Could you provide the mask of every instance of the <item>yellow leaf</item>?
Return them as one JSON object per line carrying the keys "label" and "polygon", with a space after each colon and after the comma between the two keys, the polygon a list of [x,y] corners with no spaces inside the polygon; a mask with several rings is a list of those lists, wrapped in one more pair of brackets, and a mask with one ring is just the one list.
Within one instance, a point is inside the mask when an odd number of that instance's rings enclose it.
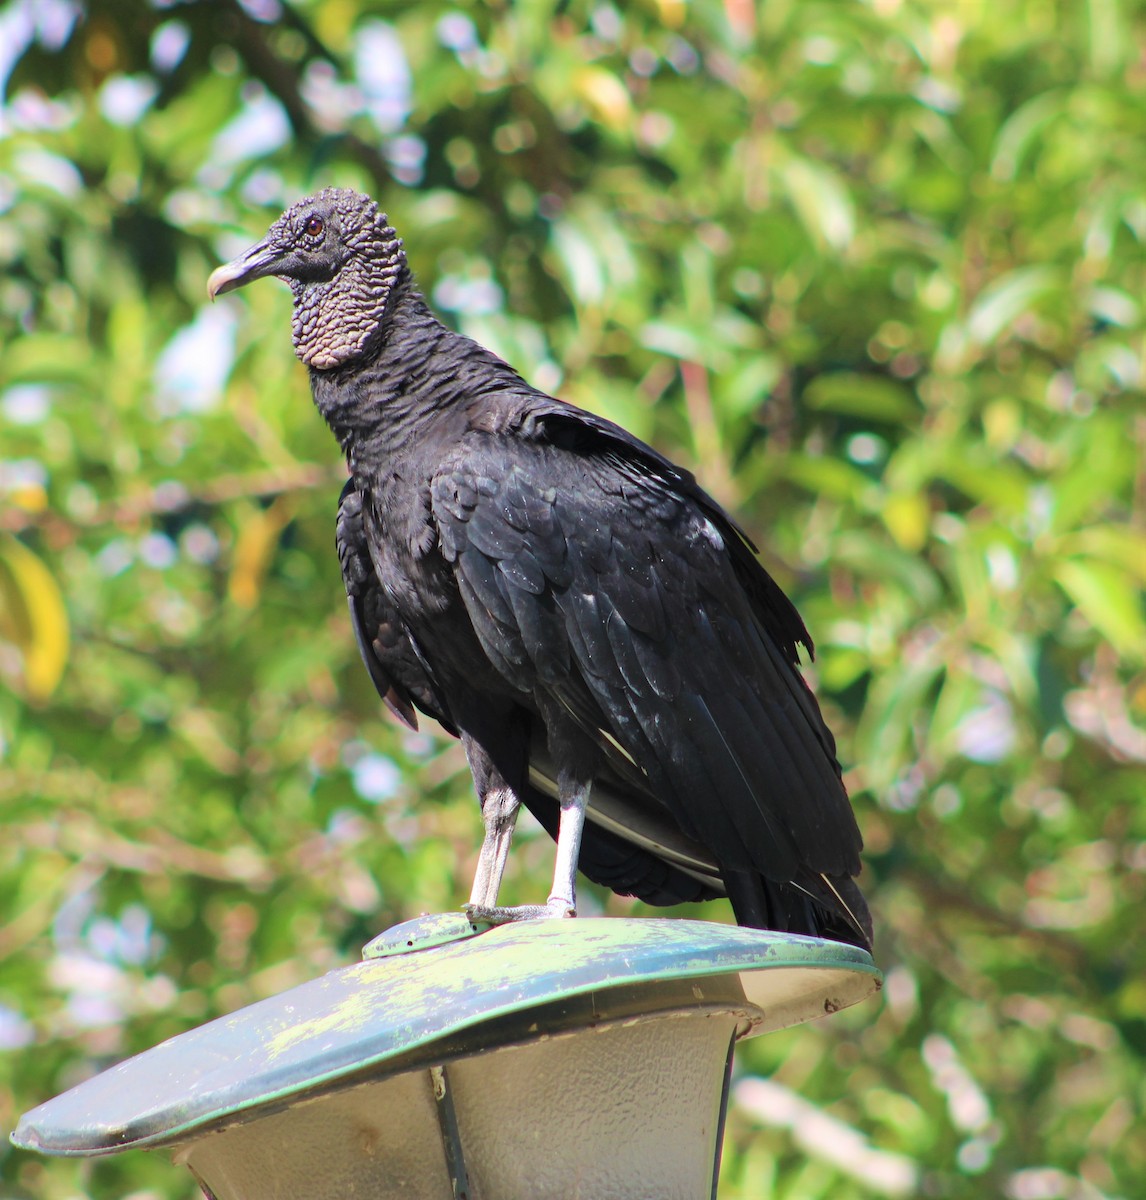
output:
{"label": "yellow leaf", "polygon": [[686,14],[686,5],[685,0],[657,0],[657,7],[662,24],[669,28],[678,29],[684,21]]}
{"label": "yellow leaf", "polygon": [[917,493],[897,493],[889,496],[883,506],[882,517],[890,533],[900,547],[910,552],[916,552],[925,545],[929,528],[930,510],[926,497]]}
{"label": "yellow leaf", "polygon": [[46,701],[58,684],[66,664],[69,648],[69,624],[61,592],[52,574],[35,554],[10,534],[0,537],[0,640],[6,641],[18,651],[21,659],[20,684],[28,698],[38,704]]}
{"label": "yellow leaf", "polygon": [[47,493],[41,484],[29,483],[12,488],[8,493],[8,498],[11,503],[27,512],[42,512],[47,506]]}
{"label": "yellow leaf", "polygon": [[631,109],[629,93],[617,76],[602,67],[585,67],[575,76],[575,86],[578,93],[593,110],[603,123],[615,129],[622,129],[628,127]]}
{"label": "yellow leaf", "polygon": [[251,609],[258,603],[265,577],[283,529],[291,518],[292,512],[285,497],[280,497],[266,509],[256,510],[241,526],[236,541],[228,584],[228,594],[231,601],[240,608]]}

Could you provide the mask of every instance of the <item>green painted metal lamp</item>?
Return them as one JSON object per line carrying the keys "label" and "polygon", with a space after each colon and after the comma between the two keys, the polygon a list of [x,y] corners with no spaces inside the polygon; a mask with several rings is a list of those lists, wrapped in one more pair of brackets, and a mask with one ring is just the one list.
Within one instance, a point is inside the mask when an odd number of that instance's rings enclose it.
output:
{"label": "green painted metal lamp", "polygon": [[222,1200],[361,1198],[365,1200],[496,1200],[697,1198],[714,1196],[731,1057],[736,1040],[810,1020],[859,1002],[879,988],[880,976],[867,952],[839,943],[705,922],[656,919],[548,919],[479,929],[459,914],[424,918],[388,930],[366,948],[364,960],[162,1043],[27,1113],[12,1136],[16,1145],[54,1155],[101,1155],[136,1148],[165,1148],[195,1173],[207,1195]]}

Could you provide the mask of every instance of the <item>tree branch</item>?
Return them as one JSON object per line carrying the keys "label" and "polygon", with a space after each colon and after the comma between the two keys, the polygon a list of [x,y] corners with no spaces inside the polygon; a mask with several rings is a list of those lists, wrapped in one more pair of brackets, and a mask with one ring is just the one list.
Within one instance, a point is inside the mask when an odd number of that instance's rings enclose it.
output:
{"label": "tree branch", "polygon": [[13,507],[0,511],[0,532],[19,533],[30,528],[39,529],[64,542],[72,540],[78,529],[136,525],[157,515],[181,511],[192,506],[216,507],[239,499],[272,497],[287,493],[329,487],[342,483],[346,476],[345,466],[305,463],[289,467],[280,467],[253,472],[223,475],[195,487],[189,487],[174,481],[164,482],[132,496],[105,503],[82,515],[65,514],[49,509],[34,511]]}

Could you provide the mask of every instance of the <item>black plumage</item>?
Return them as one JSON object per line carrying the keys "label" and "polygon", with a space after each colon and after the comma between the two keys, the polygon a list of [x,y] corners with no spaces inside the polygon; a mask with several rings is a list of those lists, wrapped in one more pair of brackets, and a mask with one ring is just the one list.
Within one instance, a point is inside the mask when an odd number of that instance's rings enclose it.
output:
{"label": "black plumage", "polygon": [[[740,923],[870,944],[870,917],[856,885],[861,838],[842,782],[833,739],[798,668],[798,646],[812,643],[795,608],[760,565],[745,534],[689,474],[613,423],[536,391],[496,355],[440,324],[415,288],[400,240],[372,201],[351,191],[329,189],[292,206],[251,251],[211,276],[212,296],[268,274],[286,279],[293,291],[295,352],[309,368],[315,402],[346,453],[351,474],[338,509],[337,542],[355,634],[376,688],[396,716],[413,727],[420,710],[463,739],[488,830],[470,905],[495,919],[573,912],[573,865],[599,883],[658,905],[728,895]],[[495,899],[519,801],[559,840],[554,891],[547,906],[498,910]]]}

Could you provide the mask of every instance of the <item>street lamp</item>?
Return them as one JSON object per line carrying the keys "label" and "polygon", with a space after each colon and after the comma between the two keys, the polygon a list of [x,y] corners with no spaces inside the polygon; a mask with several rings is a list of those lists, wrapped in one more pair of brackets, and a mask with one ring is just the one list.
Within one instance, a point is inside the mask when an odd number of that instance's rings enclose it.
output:
{"label": "street lamp", "polygon": [[100,1155],[136,1148],[165,1148],[191,1169],[214,1200],[345,1200],[544,1200],[578,1196],[588,1200],[697,1200],[714,1195],[732,1051],[736,1041],[835,1012],[874,993],[881,979],[867,952],[846,944],[706,922],[656,919],[533,920],[483,930],[456,914],[399,925],[370,944],[363,960],[158,1045],[25,1114],[12,1137],[16,1145],[54,1155]]}

